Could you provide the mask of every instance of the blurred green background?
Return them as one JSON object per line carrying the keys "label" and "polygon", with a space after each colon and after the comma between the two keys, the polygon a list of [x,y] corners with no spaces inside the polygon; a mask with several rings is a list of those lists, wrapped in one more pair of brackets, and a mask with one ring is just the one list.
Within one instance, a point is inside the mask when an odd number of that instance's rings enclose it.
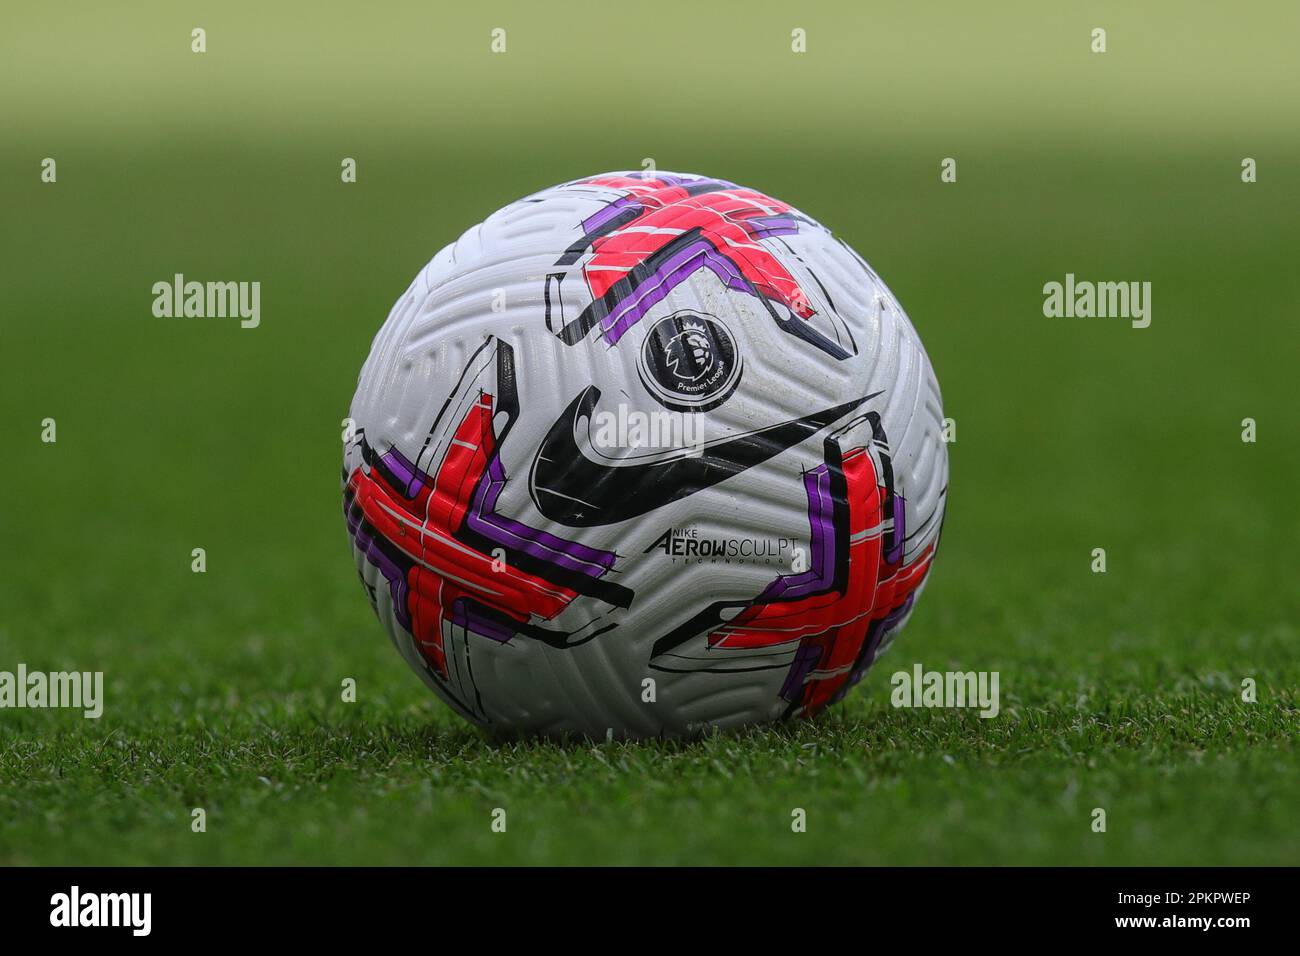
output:
{"label": "blurred green background", "polygon": [[[0,404],[9,427],[0,541],[0,670],[104,670],[109,694],[99,722],[56,711],[0,710],[0,863],[386,862],[1300,863],[1297,693],[1300,531],[1297,395],[1300,211],[1300,8],[1292,4],[976,4],[589,4],[429,5],[57,4],[0,13]],[[557,182],[649,159],[660,168],[714,175],[761,189],[817,217],[859,251],[889,283],[922,334],[956,425],[948,521],[936,572],[907,632],[850,701],[819,722],[687,744],[491,746],[443,710],[394,654],[356,585],[339,508],[340,426],[371,339],[395,298],[437,249],[504,203]],[[1000,718],[890,709],[888,674],[920,660],[927,668],[1001,671]],[[235,320],[153,318],[151,286],[174,275],[262,282],[262,326],[242,331]],[[1043,317],[1041,287],[1070,271],[1082,279],[1152,281],[1153,323]],[[488,812],[510,809],[509,835],[489,834]],[[792,806],[809,809],[809,833],[790,834]],[[358,704],[339,703],[342,678],[358,680]],[[1109,833],[1089,831],[1094,806],[1108,808]],[[1089,573],[1094,547],[1107,548],[1108,574]],[[208,833],[190,833],[194,806],[209,810]],[[1242,678],[1258,680],[1259,703],[1240,701]],[[208,573],[190,573],[193,547],[207,549]],[[339,182],[342,158],[357,159],[358,182]],[[942,158],[957,159],[958,182],[940,183]],[[1258,443],[1240,441],[1242,418],[1258,420]],[[1106,28],[1108,52],[1090,53],[1092,28]],[[39,441],[43,418],[57,419],[58,443]],[[1241,182],[1243,157],[1258,161],[1258,183]],[[207,53],[190,52],[192,28],[207,30]],[[40,182],[43,158],[57,160],[57,184]],[[791,53],[792,29],[807,30],[807,53]],[[489,51],[495,27],[506,29],[506,53]]]}

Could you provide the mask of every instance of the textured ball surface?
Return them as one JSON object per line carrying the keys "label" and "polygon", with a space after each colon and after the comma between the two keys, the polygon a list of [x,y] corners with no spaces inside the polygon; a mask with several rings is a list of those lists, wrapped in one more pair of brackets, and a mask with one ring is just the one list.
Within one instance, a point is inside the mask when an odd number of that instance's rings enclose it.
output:
{"label": "textured ball surface", "polygon": [[547,189],[501,209],[437,254],[395,304],[360,374],[344,458],[344,510],[358,570],[369,599],[401,655],[440,697],[470,721],[505,733],[652,736],[813,714],[855,685],[906,620],[934,559],[945,508],[948,472],[939,386],[915,330],[883,282],[860,257],[815,221],[775,199],[721,180],[660,172],[605,174]]}

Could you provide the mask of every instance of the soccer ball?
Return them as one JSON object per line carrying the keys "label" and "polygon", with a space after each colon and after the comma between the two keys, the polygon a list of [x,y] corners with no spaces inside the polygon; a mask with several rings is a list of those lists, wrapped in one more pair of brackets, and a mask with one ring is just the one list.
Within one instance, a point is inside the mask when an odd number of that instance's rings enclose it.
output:
{"label": "soccer ball", "polygon": [[373,608],[402,656],[435,693],[465,718],[503,734],[657,737],[813,714],[855,685],[907,620],[933,562],[945,511],[948,472],[939,387],[916,332],[893,295],[863,259],[820,224],[780,201],[726,181],[691,175],[631,172],[600,175],[557,186],[507,205],[435,255],[393,307],[361,372],[343,452],[344,511],[360,578]]}

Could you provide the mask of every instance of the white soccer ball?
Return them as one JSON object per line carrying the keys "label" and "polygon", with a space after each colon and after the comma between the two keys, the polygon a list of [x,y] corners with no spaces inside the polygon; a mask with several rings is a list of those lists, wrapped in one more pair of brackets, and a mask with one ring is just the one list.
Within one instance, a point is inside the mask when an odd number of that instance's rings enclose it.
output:
{"label": "white soccer ball", "polygon": [[944,514],[948,471],[939,386],[915,330],[886,285],[856,253],[813,219],[768,196],[727,182],[691,175],[633,172],[594,176],[546,190],[504,207],[437,254],[394,305],[360,374],[344,458],[344,509],[360,576],[375,611],[407,663],[457,712],[479,725],[508,734],[655,736],[813,714],[855,685],[905,621],[933,562]]}

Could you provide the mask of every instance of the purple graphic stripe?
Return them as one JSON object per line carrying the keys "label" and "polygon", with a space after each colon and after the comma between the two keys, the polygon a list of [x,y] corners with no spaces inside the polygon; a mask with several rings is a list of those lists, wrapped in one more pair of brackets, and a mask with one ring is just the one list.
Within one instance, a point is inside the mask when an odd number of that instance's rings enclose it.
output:
{"label": "purple graphic stripe", "polygon": [[392,474],[397,481],[400,491],[409,499],[415,498],[426,484],[432,484],[429,476],[417,469],[414,463],[401,454],[396,448],[392,448],[382,459],[386,469]]}
{"label": "purple graphic stripe", "polygon": [[457,599],[452,605],[452,619],[454,624],[478,634],[501,643],[508,643],[514,636],[514,629],[505,627],[494,621],[488,619],[471,608],[465,599]]}
{"label": "purple graphic stripe", "polygon": [[616,559],[613,553],[592,548],[580,543],[563,539],[544,531],[530,527],[496,513],[495,506],[506,479],[499,455],[494,455],[480,480],[475,492],[471,510],[467,514],[466,523],[473,531],[501,544],[524,552],[533,557],[596,579],[613,568]]}
{"label": "purple graphic stripe", "polygon": [[854,668],[838,693],[837,700],[851,688],[859,682],[875,660],[880,645],[885,635],[895,628],[912,607],[915,596],[913,591],[900,606],[881,619],[871,624],[866,641],[867,652],[862,654],[859,662]]}
{"label": "purple graphic stripe", "polygon": [[[538,559],[596,579],[613,568],[617,557],[614,553],[593,548],[574,541],[570,541],[497,514],[494,507],[507,478],[498,454],[494,454],[476,488],[465,522],[473,531],[507,547],[515,548]],[[418,468],[394,448],[382,456],[383,465],[408,489],[408,497],[413,497],[426,485],[432,486],[432,478]]]}
{"label": "purple graphic stripe", "polygon": [[389,583],[390,594],[396,618],[405,630],[412,633],[412,628],[407,601],[409,594],[409,585],[404,572],[399,565],[380,549],[373,535],[363,529],[360,517],[354,518],[350,509],[346,509],[348,527],[358,549],[362,552],[369,563],[379,569]]}
{"label": "purple graphic stripe", "polygon": [[590,236],[602,232],[611,221],[615,219],[627,209],[634,208],[638,210],[637,214],[638,218],[644,210],[639,199],[633,196],[625,196],[610,203],[586,219],[582,221],[581,226],[585,235]]}
{"label": "purple graphic stripe", "polygon": [[888,564],[898,564],[902,558],[905,540],[905,516],[906,504],[904,498],[896,492],[893,496],[893,518],[894,522],[893,535],[894,544],[886,554],[885,559]]}
{"label": "purple graphic stripe", "polygon": [[776,215],[763,217],[754,217],[745,220],[746,225],[754,238],[758,239],[797,234],[797,224],[793,217],[786,215]]}
{"label": "purple graphic stripe", "polygon": [[760,602],[781,599],[793,599],[827,590],[832,583],[834,570],[835,533],[833,525],[833,502],[830,490],[830,472],[828,466],[824,464],[805,473],[804,482],[808,503],[811,561],[810,569],[799,574],[779,577],[758,597]]}
{"label": "purple graphic stripe", "polygon": [[791,702],[799,699],[809,675],[820,659],[822,651],[821,647],[815,643],[803,642],[797,651],[789,672],[780,692],[780,697]]}
{"label": "purple graphic stripe", "polygon": [[691,275],[702,268],[709,268],[729,289],[753,294],[754,288],[733,262],[718,252],[711,241],[700,238],[685,246],[673,255],[649,277],[637,286],[636,294],[623,299],[602,321],[604,339],[613,345],[654,306]]}

